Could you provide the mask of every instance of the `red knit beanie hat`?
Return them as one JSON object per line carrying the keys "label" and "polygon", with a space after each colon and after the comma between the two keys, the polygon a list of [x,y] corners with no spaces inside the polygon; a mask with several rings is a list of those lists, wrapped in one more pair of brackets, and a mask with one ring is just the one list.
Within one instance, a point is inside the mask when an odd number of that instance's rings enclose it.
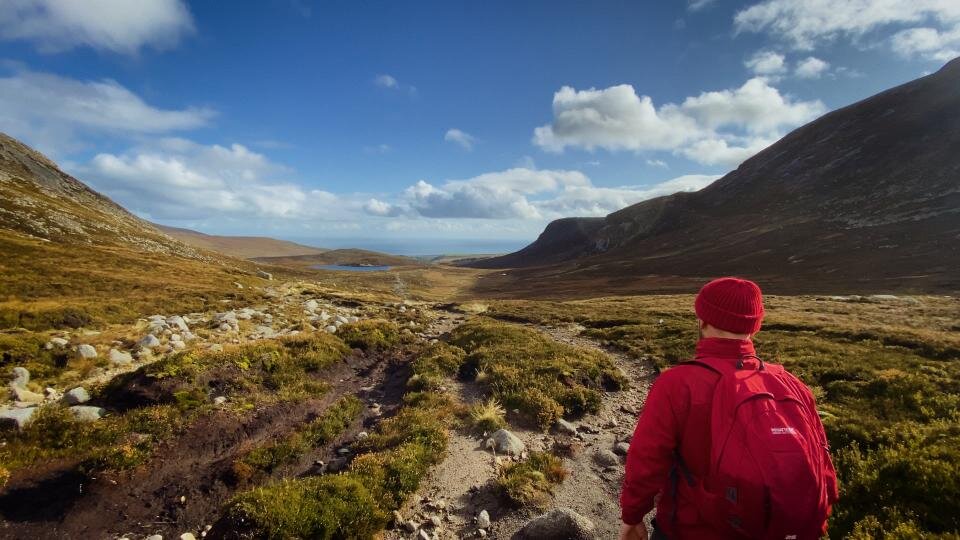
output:
{"label": "red knit beanie hat", "polygon": [[762,293],[758,285],[752,281],[731,277],[724,277],[709,282],[701,289],[695,300],[695,311],[699,319],[721,330],[739,334],[754,334],[760,330],[764,312]]}

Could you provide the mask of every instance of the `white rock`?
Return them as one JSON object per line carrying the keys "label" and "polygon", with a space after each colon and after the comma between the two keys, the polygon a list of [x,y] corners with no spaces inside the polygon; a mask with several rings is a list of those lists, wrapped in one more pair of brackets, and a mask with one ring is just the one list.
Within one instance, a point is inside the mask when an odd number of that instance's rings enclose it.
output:
{"label": "white rock", "polygon": [[360,318],[355,316],[351,316],[347,318],[347,322],[350,323],[355,323],[359,322]]}
{"label": "white rock", "polygon": [[209,345],[209,350],[213,352],[222,352],[224,347],[220,344],[216,343]]}
{"label": "white rock", "polygon": [[172,316],[167,318],[165,322],[171,326],[176,328],[181,331],[188,331],[189,328],[184,317],[180,316]]}
{"label": "white rock", "polygon": [[264,279],[268,280],[272,280],[273,278],[272,274],[261,270],[257,270],[257,276]]}
{"label": "white rock", "polygon": [[331,318],[330,314],[324,310],[322,310],[319,316],[320,320],[325,321]]}
{"label": "white rock", "polygon": [[77,354],[79,358],[88,359],[97,358],[97,353],[96,349],[92,346],[88,344],[82,344],[77,347]]}
{"label": "white rock", "polygon": [[144,540],[163,540],[163,536],[158,534],[153,535],[149,536]]}
{"label": "white rock", "polygon": [[69,407],[69,409],[74,415],[77,420],[83,422],[91,422],[101,419],[106,412],[103,408],[92,406],[77,405]]}
{"label": "white rock", "polygon": [[169,338],[172,341],[181,341],[183,340],[181,335],[179,334],[171,334]]}
{"label": "white rock", "polygon": [[194,534],[187,532],[188,533],[184,533],[179,537],[180,539],[181,540],[196,540]]}
{"label": "white rock", "polygon": [[76,387],[65,393],[62,399],[63,403],[70,405],[79,405],[85,403],[90,400],[90,396],[84,387]]}
{"label": "white rock", "polygon": [[25,388],[29,382],[30,378],[30,373],[26,368],[22,367],[14,367],[12,371],[13,378],[11,384],[21,388]]}
{"label": "white rock", "polygon": [[500,429],[491,436],[493,443],[493,447],[497,453],[514,456],[518,456],[526,450],[525,444],[517,436],[505,429]]}
{"label": "white rock", "polygon": [[10,428],[22,430],[30,421],[38,409],[35,407],[24,408],[0,409],[0,428]]}
{"label": "white rock", "polygon": [[130,353],[113,348],[111,348],[108,354],[108,358],[111,363],[116,366],[123,366],[131,364],[134,361]]}
{"label": "white rock", "polygon": [[227,397],[223,396],[216,396],[213,401],[215,405],[222,405],[226,403],[227,401]]}
{"label": "white rock", "polygon": [[160,341],[156,336],[152,334],[148,334],[141,339],[138,343],[139,346],[146,349],[151,349],[160,345]]}
{"label": "white rock", "polygon": [[348,319],[342,315],[338,315],[337,317],[336,315],[335,322],[337,323],[344,324],[348,323]]}
{"label": "white rock", "polygon": [[316,310],[319,306],[318,302],[314,299],[310,299],[312,300],[309,300],[304,303],[304,307],[307,311],[312,312]]}
{"label": "white rock", "polygon": [[336,333],[337,331],[337,326],[333,325],[329,325],[325,327],[325,331],[329,333]]}
{"label": "white rock", "polygon": [[219,331],[224,332],[228,332],[232,330],[234,328],[229,324],[225,322],[221,324],[220,324],[218,328]]}
{"label": "white rock", "polygon": [[169,344],[174,350],[183,350],[186,346],[186,344],[182,341],[170,341]]}
{"label": "white rock", "polygon": [[484,509],[477,516],[477,527],[481,529],[488,529],[491,525],[490,517],[488,511]]}
{"label": "white rock", "polygon": [[576,435],[577,431],[576,426],[569,422],[561,418],[557,420],[555,427],[558,432],[571,436]]}

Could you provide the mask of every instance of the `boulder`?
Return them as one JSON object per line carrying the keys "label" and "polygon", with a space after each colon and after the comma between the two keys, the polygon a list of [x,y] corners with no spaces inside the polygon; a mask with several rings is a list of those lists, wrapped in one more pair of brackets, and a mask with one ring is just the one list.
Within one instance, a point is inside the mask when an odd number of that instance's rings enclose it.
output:
{"label": "boulder", "polygon": [[577,430],[576,426],[569,422],[561,418],[556,421],[555,427],[556,431],[563,434],[573,436],[577,434]]}
{"label": "boulder", "polygon": [[347,318],[346,317],[341,315],[337,315],[335,319],[335,322],[341,324],[345,324],[349,322]]}
{"label": "boulder", "polygon": [[48,350],[55,348],[63,348],[67,346],[69,342],[65,339],[61,337],[53,337],[45,344],[45,348]]}
{"label": "boulder", "polygon": [[526,446],[518,437],[511,432],[505,429],[500,429],[491,435],[492,446],[495,452],[512,456],[519,456],[526,451]]}
{"label": "boulder", "polygon": [[195,535],[189,532],[181,534],[180,536],[180,540],[196,540]]}
{"label": "boulder", "polygon": [[605,467],[616,466],[620,465],[620,458],[612,451],[608,449],[598,449],[594,455],[594,461],[599,465]]}
{"label": "boulder", "polygon": [[276,332],[270,326],[260,325],[255,328],[255,333],[256,333],[265,338],[271,338],[275,336]]}
{"label": "boulder", "polygon": [[336,333],[337,331],[337,326],[333,325],[329,325],[325,327],[325,331],[329,333]]}
{"label": "boulder", "polygon": [[68,408],[78,421],[85,422],[91,422],[99,420],[106,413],[105,409],[95,406],[75,405]]}
{"label": "boulder", "polygon": [[273,278],[272,274],[258,269],[257,273],[257,277],[259,277],[268,280],[272,280]]}
{"label": "boulder", "polygon": [[0,429],[17,429],[22,430],[29,422],[37,410],[36,406],[27,408],[20,408],[0,409]]}
{"label": "boulder", "polygon": [[12,371],[12,380],[11,384],[21,388],[25,388],[29,382],[30,378],[30,373],[26,368],[22,367],[14,367]]}
{"label": "boulder", "polygon": [[222,405],[226,403],[227,401],[227,397],[223,396],[216,396],[213,401],[215,405]]}
{"label": "boulder", "polygon": [[98,356],[96,349],[92,345],[86,344],[82,344],[77,347],[77,357],[84,359],[92,359]]}
{"label": "boulder", "polygon": [[160,335],[164,333],[168,328],[168,327],[165,323],[151,322],[147,329],[147,332],[152,335]]}
{"label": "boulder", "polygon": [[626,456],[629,450],[630,445],[626,442],[618,442],[614,447],[613,452],[621,456]]}
{"label": "boulder", "polygon": [[130,364],[134,361],[130,353],[113,348],[111,348],[108,354],[108,358],[111,363],[115,366],[125,366]]}
{"label": "boulder", "polygon": [[141,339],[138,343],[139,346],[146,349],[151,349],[160,345],[160,341],[156,336],[152,334],[148,334]]}
{"label": "boulder", "polygon": [[528,522],[513,538],[517,540],[591,540],[597,537],[595,526],[592,521],[568,508],[557,508]]}
{"label": "boulder", "polygon": [[310,300],[309,300],[304,303],[304,307],[307,311],[312,312],[316,310],[319,306],[318,302],[316,300],[312,299]]}
{"label": "boulder", "polygon": [[170,341],[169,344],[174,350],[183,350],[186,346],[186,344],[182,341]]}
{"label": "boulder", "polygon": [[90,396],[84,387],[76,387],[65,393],[62,399],[62,402],[68,405],[79,405],[85,403],[90,400]]}
{"label": "boulder", "polygon": [[172,316],[167,318],[165,322],[172,327],[180,331],[185,332],[189,330],[188,326],[185,319],[181,316]]}

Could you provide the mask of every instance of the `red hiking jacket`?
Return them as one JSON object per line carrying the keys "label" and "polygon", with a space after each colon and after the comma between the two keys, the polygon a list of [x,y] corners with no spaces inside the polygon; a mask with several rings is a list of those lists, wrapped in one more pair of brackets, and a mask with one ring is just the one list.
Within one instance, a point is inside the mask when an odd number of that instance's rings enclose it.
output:
{"label": "red hiking jacket", "polygon": [[[696,478],[703,478],[708,473],[710,457],[710,418],[714,388],[720,377],[715,371],[696,365],[678,365],[661,374],[652,386],[634,433],[627,456],[625,475],[620,498],[623,523],[638,524],[654,506],[655,496],[660,495],[657,505],[657,526],[671,540],[701,539],[705,540],[735,538],[715,531],[702,521],[683,481],[677,482],[676,506],[671,493],[670,471],[674,464],[674,451],[678,450],[690,472]],[[704,338],[698,342],[695,356],[736,362],[742,356],[756,354],[752,341],[715,338]],[[835,474],[831,463],[829,474],[834,484],[831,488],[835,497]],[[815,407],[813,395],[807,390],[811,407]]]}

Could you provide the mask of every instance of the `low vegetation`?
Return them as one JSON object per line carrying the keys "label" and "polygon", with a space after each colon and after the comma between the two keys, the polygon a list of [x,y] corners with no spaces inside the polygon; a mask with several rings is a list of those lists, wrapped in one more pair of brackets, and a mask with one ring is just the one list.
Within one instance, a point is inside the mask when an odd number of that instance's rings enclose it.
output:
{"label": "low vegetation", "polygon": [[[939,297],[897,298],[858,298],[768,297],[768,317],[755,343],[762,358],[783,364],[810,385],[817,397],[840,478],[841,497],[831,520],[831,534],[838,537],[871,538],[955,537],[960,530],[960,341],[955,318],[960,309],[957,299]],[[654,362],[663,369],[691,357],[698,333],[690,296],[641,296],[566,302],[501,301],[490,304],[489,315],[511,320],[544,323],[579,323],[584,334]]]}
{"label": "low vegetation", "polygon": [[534,330],[485,318],[478,318],[462,325],[451,334],[451,342],[465,350],[467,354],[460,372],[476,379],[488,390],[490,394],[509,409],[517,409],[528,419],[545,431],[561,417],[575,417],[598,411],[601,403],[601,391],[621,389],[626,383],[626,379],[615,367],[607,356],[599,352],[575,347],[555,341]]}
{"label": "low vegetation", "polygon": [[490,398],[484,401],[479,401],[471,405],[468,412],[472,430],[478,433],[491,433],[506,426],[505,409],[496,398]]}
{"label": "low vegetation", "polygon": [[497,487],[512,504],[519,506],[533,505],[539,507],[546,507],[550,501],[550,495],[554,486],[562,482],[567,477],[568,472],[563,466],[562,459],[548,452],[533,452],[527,460],[506,465],[500,472],[496,480]]}
{"label": "low vegetation", "polygon": [[[449,427],[455,423],[458,407],[447,394],[428,390],[411,390],[404,396],[403,405],[396,415],[381,422],[370,436],[356,443],[354,449],[358,453],[347,471],[341,474],[281,480],[240,494],[233,499],[228,507],[229,516],[256,537],[273,538],[368,538],[384,528],[392,511],[398,509],[406,498],[416,490],[429,468],[443,458],[447,444]],[[425,374],[457,355],[455,350],[447,350],[445,345],[437,343],[420,356],[419,367]]]}
{"label": "low vegetation", "polygon": [[405,343],[410,343],[410,339],[403,335],[397,324],[386,320],[366,320],[342,325],[338,330],[338,337],[351,347],[361,349],[365,351],[376,350],[384,350],[398,347]]}

